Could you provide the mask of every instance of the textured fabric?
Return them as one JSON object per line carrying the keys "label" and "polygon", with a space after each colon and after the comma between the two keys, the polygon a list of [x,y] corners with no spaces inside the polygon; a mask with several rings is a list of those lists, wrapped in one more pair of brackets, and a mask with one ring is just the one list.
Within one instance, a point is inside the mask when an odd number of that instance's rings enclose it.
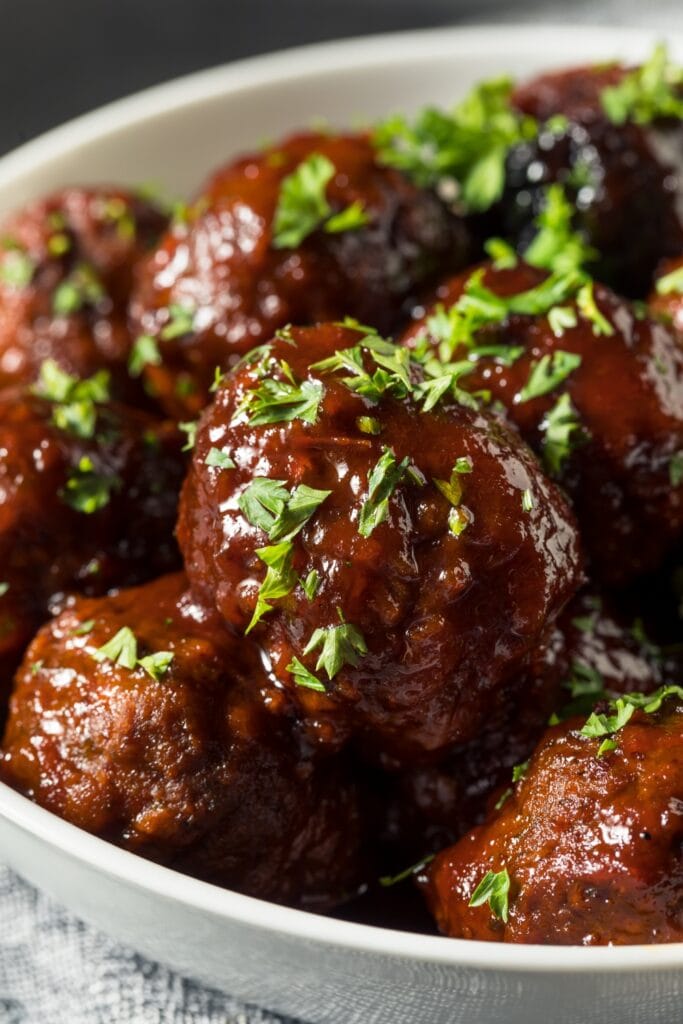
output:
{"label": "textured fabric", "polygon": [[[0,866],[0,1024],[288,1024],[284,1019],[243,1005],[228,996],[204,988],[140,957],[132,950],[117,944],[80,922],[29,887],[9,871]],[[555,5],[539,0],[529,0],[520,4],[506,3],[480,3],[473,19],[471,4],[461,4],[472,20],[587,22],[610,24],[640,24],[657,29],[683,24],[679,0],[660,0],[655,5],[638,0],[575,0],[570,9],[564,4]],[[347,35],[363,30],[363,26],[350,26]]]}

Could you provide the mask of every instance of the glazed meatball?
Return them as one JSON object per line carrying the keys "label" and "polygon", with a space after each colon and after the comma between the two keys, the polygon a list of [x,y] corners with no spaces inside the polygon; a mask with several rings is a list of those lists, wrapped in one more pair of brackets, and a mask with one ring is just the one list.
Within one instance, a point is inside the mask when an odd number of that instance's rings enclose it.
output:
{"label": "glazed meatball", "polygon": [[338,762],[311,763],[299,745],[289,720],[274,710],[283,697],[268,684],[255,654],[242,642],[237,642],[184,595],[185,577],[177,575],[108,597],[81,600],[41,629],[18,672],[4,744],[3,775],[18,790],[72,823],[139,854],[210,881],[271,900],[322,909],[349,895],[358,886],[360,819],[356,789]]}
{"label": "glazed meatball", "polygon": [[[630,70],[616,65],[600,68],[582,68],[541,76],[517,88],[511,99],[515,108],[539,120],[539,136],[512,148],[507,158],[505,190],[500,202],[483,218],[479,231],[486,237],[496,234],[512,239],[522,253],[535,235],[534,220],[544,206],[548,184],[560,183],[575,206],[575,223],[598,254],[594,274],[622,294],[644,298],[659,260],[679,254],[683,248],[683,229],[677,203],[682,190],[683,138],[679,123],[657,122],[652,124],[612,123],[602,105],[603,90],[617,85]],[[558,127],[557,114],[565,119]]]}
{"label": "glazed meatball", "polygon": [[[683,451],[683,352],[666,326],[644,317],[602,285],[589,285],[547,301],[540,315],[513,312],[553,281],[542,271],[520,264],[510,269],[496,269],[490,265],[448,281],[437,291],[437,303],[405,335],[402,342],[412,346],[455,338],[453,359],[471,359],[473,371],[462,382],[470,390],[484,389],[505,406],[512,421],[570,494],[596,578],[614,586],[659,566],[683,534],[683,475],[676,470]],[[480,300],[482,284],[486,301],[508,300],[505,307],[461,345],[457,331],[474,303]]]}
{"label": "glazed meatball", "polygon": [[588,588],[571,601],[536,652],[525,674],[500,692],[477,736],[466,744],[456,746],[437,765],[421,765],[384,780],[382,791],[387,844],[399,851],[396,864],[411,863],[451,843],[484,818],[491,805],[506,797],[513,778],[530,756],[552,717],[588,713],[597,700],[632,692],[651,692],[662,683],[667,665],[659,649],[647,637],[639,621],[627,628],[608,602]]}
{"label": "glazed meatball", "polygon": [[216,367],[223,368],[286,324],[338,319],[350,314],[382,330],[392,329],[407,298],[446,267],[463,267],[466,244],[464,228],[433,193],[416,188],[398,171],[378,165],[372,145],[364,136],[310,135],[295,136],[266,151],[243,157],[216,173],[184,220],[175,223],[145,267],[131,305],[135,332],[157,339],[161,361],[146,366],[147,383],[174,416],[193,414],[204,407]]}
{"label": "glazed meatball", "polygon": [[517,672],[582,578],[577,536],[569,508],[516,433],[488,413],[445,394],[444,379],[422,380],[410,354],[359,327],[324,326],[294,329],[251,355],[226,378],[199,423],[192,466],[181,496],[178,536],[194,592],[236,631],[250,630],[268,656],[274,673],[322,744],[341,742],[353,731],[376,753],[403,760],[434,753],[476,734],[497,690]]}
{"label": "glazed meatball", "polygon": [[0,593],[0,692],[6,693],[11,676],[24,647],[39,624],[68,591],[102,593],[110,587],[136,583],[177,566],[178,555],[173,536],[178,493],[184,470],[181,438],[175,426],[143,412],[84,396],[106,386],[102,378],[70,384],[53,366],[52,385],[75,389],[59,403],[16,388],[0,392],[0,558],[2,569]]}
{"label": "glazed meatball", "polygon": [[611,705],[589,720],[577,717],[550,729],[534,754],[526,772],[502,807],[453,847],[439,854],[420,879],[441,931],[451,936],[510,942],[595,945],[670,942],[683,940],[683,689],[674,686],[674,696],[652,702],[659,710],[634,710],[629,704]]}
{"label": "glazed meatball", "polygon": [[150,204],[124,190],[70,188],[24,207],[3,225],[0,247],[0,387],[34,381],[44,360],[51,357],[66,371],[82,378],[104,368],[110,369],[117,397],[139,396],[126,371],[131,345],[126,323],[127,307],[135,265],[157,241],[167,219]]}

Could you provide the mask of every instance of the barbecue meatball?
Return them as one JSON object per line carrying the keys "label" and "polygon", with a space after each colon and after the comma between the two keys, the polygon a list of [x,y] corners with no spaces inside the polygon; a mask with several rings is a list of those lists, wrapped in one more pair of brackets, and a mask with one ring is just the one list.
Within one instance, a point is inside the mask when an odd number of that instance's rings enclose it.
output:
{"label": "barbecue meatball", "polygon": [[[683,941],[683,689],[676,695],[664,701],[657,712],[636,710],[626,725],[607,739],[581,734],[587,718],[577,717],[550,729],[533,756],[526,773],[499,810],[455,846],[439,854],[420,879],[441,930],[451,936],[510,942],[597,945]],[[476,889],[490,871],[495,890],[490,903],[471,904]],[[606,713],[610,718],[616,710],[611,705]]]}
{"label": "barbecue meatball", "polygon": [[[650,124],[613,123],[602,108],[601,95],[604,89],[615,85],[628,73],[625,68],[614,65],[599,69],[585,67],[539,77],[517,88],[512,97],[513,106],[541,122],[538,138],[513,147],[507,158],[505,188],[501,201],[483,218],[478,230],[484,237],[499,234],[514,241],[522,253],[535,233],[534,220],[543,207],[548,183],[560,183],[576,208],[575,223],[598,253],[594,274],[621,293],[637,297],[647,295],[656,266],[662,258],[679,254],[683,248],[683,232],[679,198],[683,193],[683,135],[679,121]],[[568,120],[559,127],[557,120],[546,128],[545,121],[559,114]]]}
{"label": "barbecue meatball", "polygon": [[100,599],[82,599],[40,630],[18,672],[4,744],[4,778],[25,795],[74,824],[130,850],[198,877],[267,899],[321,909],[351,894],[359,881],[359,806],[355,787],[336,760],[315,765],[303,753],[287,718],[273,710],[284,698],[269,685],[250,646],[235,640],[183,595],[186,580],[181,574]]}
{"label": "barbecue meatball", "polygon": [[227,376],[199,423],[193,463],[182,493],[178,535],[194,592],[238,632],[252,626],[275,671],[321,743],[341,743],[354,729],[372,750],[400,759],[435,753],[476,734],[497,690],[520,669],[581,578],[577,533],[565,501],[516,434],[490,414],[445,396],[441,380],[425,385],[435,408],[424,412],[417,366],[409,366],[409,353],[359,329],[325,325],[297,329],[256,352]]}
{"label": "barbecue meatball", "polygon": [[166,220],[152,205],[120,189],[90,189],[70,188],[29,205],[4,224],[0,246],[0,386],[34,381],[44,359],[53,358],[66,372],[85,377],[104,367],[111,371],[117,397],[139,396],[128,375],[126,365],[131,345],[126,324],[128,299],[135,265],[158,239]]}
{"label": "barbecue meatball", "polygon": [[[156,420],[151,415],[115,404],[84,398],[83,387],[93,383],[70,381],[80,391],[53,402],[17,388],[0,392],[0,624],[0,695],[5,693],[23,648],[52,607],[63,599],[66,590],[100,594],[110,587],[140,582],[177,566],[178,555],[173,536],[178,493],[184,470],[180,437],[174,425]],[[59,375],[54,379],[67,386]]]}
{"label": "barbecue meatball", "polygon": [[[562,295],[544,305],[557,307],[551,316],[502,313],[497,322],[475,331],[472,344],[457,344],[452,358],[473,359],[474,371],[463,379],[463,386],[474,391],[482,387],[504,404],[510,417],[530,445],[544,457],[548,470],[557,476],[571,497],[596,577],[609,584],[620,584],[659,565],[683,534],[683,480],[676,470],[683,451],[683,352],[666,326],[638,315],[632,307],[601,285]],[[497,296],[523,304],[521,296],[548,279],[545,272],[520,264],[511,269],[496,269],[488,264],[475,275],[461,275],[438,288],[436,306],[402,338],[406,345],[442,341],[444,327],[451,337],[453,325],[443,316],[433,316],[442,307],[458,320],[457,303],[465,307],[482,284]],[[487,355],[485,345],[498,345],[495,355]],[[554,320],[558,307],[563,321]]]}
{"label": "barbecue meatball", "polygon": [[492,703],[488,717],[474,740],[454,748],[436,765],[415,766],[392,779],[385,778],[383,798],[386,840],[400,851],[399,863],[409,863],[451,843],[484,818],[492,803],[503,797],[516,771],[530,756],[553,714],[572,715],[585,711],[586,715],[599,697],[613,697],[630,692],[650,692],[663,682],[665,668],[658,649],[650,642],[639,623],[627,629],[602,598],[586,589],[570,602],[538,650],[524,675],[499,693],[497,706]]}
{"label": "barbecue meatball", "polygon": [[[146,366],[147,383],[173,416],[196,413],[205,405],[216,366],[223,369],[286,323],[309,323],[351,315],[382,330],[392,329],[408,296],[446,267],[463,267],[466,244],[463,226],[433,193],[415,187],[398,171],[378,165],[372,145],[364,136],[295,135],[274,148],[238,159],[215,174],[185,220],[176,222],[145,266],[131,306],[137,332],[157,339],[162,362]],[[285,233],[276,214],[280,195],[289,214]],[[303,174],[295,195],[288,198],[288,182]],[[329,216],[347,215],[349,227]]]}

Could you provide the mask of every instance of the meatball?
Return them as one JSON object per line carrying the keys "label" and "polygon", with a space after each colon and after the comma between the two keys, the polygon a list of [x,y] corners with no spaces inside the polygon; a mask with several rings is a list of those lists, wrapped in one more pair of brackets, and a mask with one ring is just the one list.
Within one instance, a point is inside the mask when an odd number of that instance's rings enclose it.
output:
{"label": "meatball", "polygon": [[264,898],[316,908],[328,907],[353,892],[359,881],[360,815],[356,789],[344,767],[337,760],[315,764],[306,757],[286,714],[277,715],[283,697],[269,684],[250,645],[235,641],[185,594],[186,579],[180,574],[111,596],[80,600],[39,631],[18,673],[4,743],[3,776],[25,795],[76,825],[132,851],[207,880]]}
{"label": "meatball", "polygon": [[0,391],[0,574],[0,693],[4,694],[23,649],[40,622],[68,591],[101,593],[112,587],[139,582],[176,567],[179,559],[173,536],[178,494],[184,470],[181,439],[175,425],[155,419],[149,414],[97,399],[106,397],[106,378],[100,377],[78,382],[61,374],[53,364],[50,376],[44,376],[43,385],[51,388],[55,401],[18,388]]}
{"label": "meatball", "polygon": [[131,345],[126,323],[128,301],[135,265],[156,242],[165,224],[165,217],[149,203],[121,189],[92,189],[70,188],[33,203],[15,214],[3,227],[0,248],[0,387],[34,381],[44,360],[51,357],[66,371],[82,378],[106,367],[111,371],[117,397],[139,397],[126,371]]}
{"label": "meatball", "polygon": [[[473,391],[483,388],[504,405],[511,420],[570,494],[596,578],[614,586],[658,566],[683,534],[683,474],[677,470],[683,451],[683,352],[666,326],[645,317],[602,285],[569,286],[558,295],[559,276],[550,278],[542,271],[522,264],[504,270],[487,265],[471,276],[463,275],[446,282],[437,290],[437,303],[404,335],[403,344],[445,343],[453,348],[453,358],[472,360],[472,371],[462,384]],[[485,301],[493,314],[461,342],[474,305]],[[514,311],[535,308],[537,316]]]}
{"label": "meatball", "polygon": [[648,639],[639,623],[628,629],[606,601],[588,588],[572,599],[539,648],[524,675],[501,691],[478,735],[466,744],[456,746],[436,765],[421,765],[384,780],[383,799],[387,843],[399,850],[398,863],[410,863],[455,841],[468,829],[482,821],[492,804],[506,798],[512,780],[532,753],[552,717],[588,713],[597,700],[632,692],[650,692],[663,682],[665,669],[659,649]]}
{"label": "meatball", "polygon": [[184,220],[176,221],[144,268],[131,306],[136,332],[157,339],[161,362],[150,362],[145,369],[147,382],[173,416],[194,414],[205,405],[216,367],[223,368],[288,323],[310,323],[352,315],[382,330],[392,329],[407,298],[446,267],[463,267],[466,244],[464,228],[433,193],[415,187],[400,172],[378,165],[371,142],[364,137],[311,134],[292,137],[265,151],[243,157],[217,172]]}
{"label": "meatball", "polygon": [[[657,121],[653,124],[613,123],[604,111],[601,98],[604,89],[618,85],[629,69],[614,65],[597,69],[583,67],[539,77],[518,87],[512,97],[513,107],[540,120],[539,136],[512,148],[507,159],[505,188],[500,202],[484,218],[478,229],[485,236],[498,233],[514,241],[522,253],[535,234],[534,219],[544,205],[547,186],[556,182],[562,185],[576,208],[575,222],[598,253],[594,274],[621,293],[644,298],[659,260],[679,254],[683,248],[683,227],[677,205],[682,191],[683,137],[679,123]],[[557,114],[566,119],[558,124]]]}
{"label": "meatball", "polygon": [[465,404],[446,394],[451,378],[420,379],[420,368],[407,352],[358,327],[296,328],[256,352],[228,374],[199,422],[192,465],[181,495],[178,536],[194,593],[237,631],[251,630],[320,743],[341,743],[354,730],[372,751],[403,759],[436,753],[477,733],[496,691],[519,670],[582,577],[578,541],[569,507],[515,432],[456,389]]}
{"label": "meatball", "polygon": [[640,711],[624,700],[589,718],[575,718],[550,729],[535,752],[524,776],[498,811],[454,846],[438,855],[420,879],[440,929],[451,936],[510,942],[597,945],[683,941],[683,689],[673,686],[674,695],[662,701],[662,690]]}

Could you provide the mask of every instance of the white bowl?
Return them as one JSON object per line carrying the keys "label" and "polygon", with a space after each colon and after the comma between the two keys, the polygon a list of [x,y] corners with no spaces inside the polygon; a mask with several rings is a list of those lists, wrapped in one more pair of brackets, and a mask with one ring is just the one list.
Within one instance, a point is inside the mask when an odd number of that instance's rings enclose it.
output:
{"label": "white bowl", "polygon": [[[424,936],[337,921],[270,904],[193,880],[117,849],[66,824],[0,784],[0,856],[24,876],[89,921],[155,959],[246,1000],[319,1024],[458,1024],[549,1024],[668,1024],[680,1020],[683,989],[683,944],[616,948],[509,946]],[[441,30],[386,36],[290,51],[194,75],[109,106],[47,134],[0,160],[0,214],[49,189],[73,182],[162,182],[178,193],[195,188],[210,169],[233,154],[302,125],[320,115],[339,125],[430,102],[449,104],[478,79],[506,71],[523,76],[539,69],[617,57],[637,60],[647,54],[655,39],[641,30],[523,26]],[[683,36],[668,41],[674,57],[683,61]]]}

